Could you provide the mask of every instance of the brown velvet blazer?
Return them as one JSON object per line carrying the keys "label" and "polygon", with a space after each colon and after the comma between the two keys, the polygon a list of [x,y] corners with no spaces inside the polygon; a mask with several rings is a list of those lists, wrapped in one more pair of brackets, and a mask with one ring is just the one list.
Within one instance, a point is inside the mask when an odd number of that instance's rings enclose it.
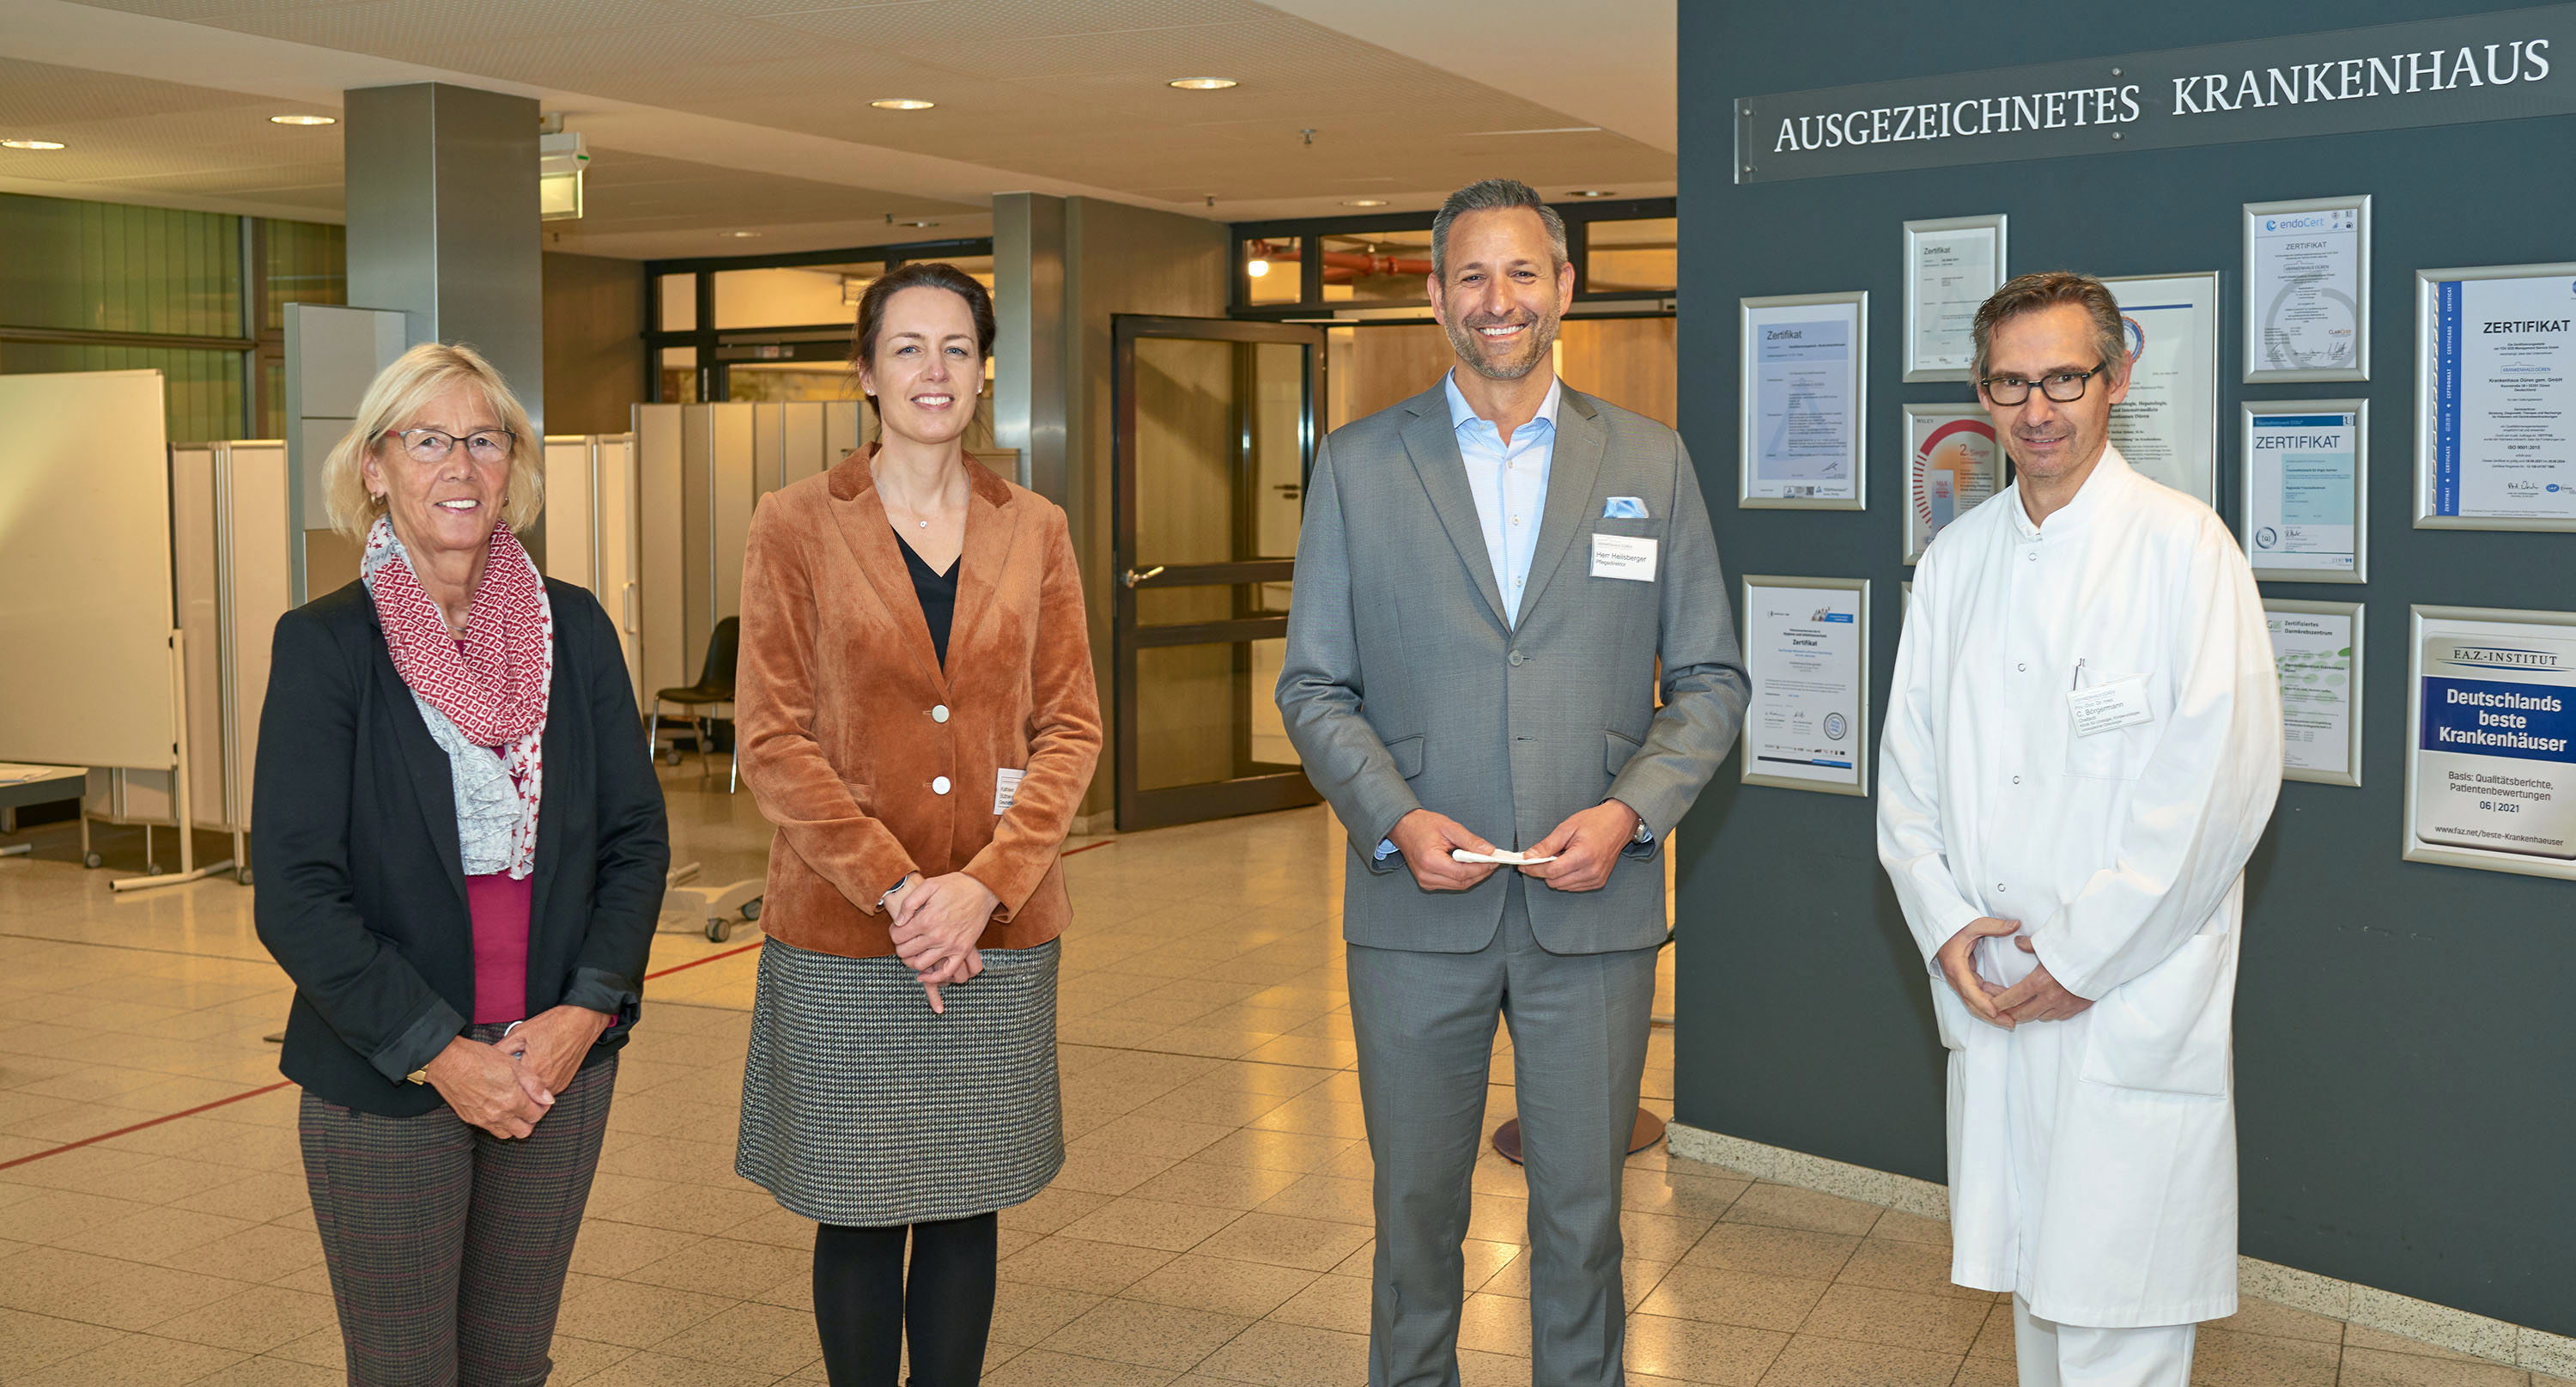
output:
{"label": "brown velvet blazer", "polygon": [[[971,484],[953,624],[943,669],[863,451],[762,499],[750,527],[743,579],[736,712],[742,776],[777,831],[771,850],[761,924],[767,935],[797,947],[857,958],[894,953],[880,897],[913,870],[930,877],[963,870],[1001,900],[979,948],[1025,948],[1056,938],[1071,915],[1058,854],[1104,742],[1079,577],[1063,510],[968,460]],[[993,814],[999,769],[1026,771],[1007,813]]]}

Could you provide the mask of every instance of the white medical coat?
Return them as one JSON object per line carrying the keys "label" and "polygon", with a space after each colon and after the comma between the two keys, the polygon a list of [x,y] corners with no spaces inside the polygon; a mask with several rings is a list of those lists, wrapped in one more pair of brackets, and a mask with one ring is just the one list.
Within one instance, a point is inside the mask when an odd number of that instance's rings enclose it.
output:
{"label": "white medical coat", "polygon": [[[2021,1294],[2045,1320],[2104,1327],[2182,1324],[2234,1312],[2238,1210],[2230,1034],[2245,865],[2275,805],[2282,756],[2277,677],[2258,591],[2238,544],[2208,506],[2139,476],[2109,448],[2072,502],[2033,528],[2013,486],[1944,529],[1919,564],[1897,661],[1882,750],[1878,850],[1927,964],[1947,1065],[1954,1282]],[[2046,1113],[2007,1112],[2004,1083],[2016,1036],[1969,1013],[1932,961],[1940,946],[1978,916],[2018,920],[2055,978],[2096,1005],[2053,1026],[2075,1072]],[[2142,674],[2150,721],[2077,738],[2066,693]],[[2016,1180],[2012,1123],[2051,1122],[2044,1169]],[[1980,944],[1980,967],[1996,982],[2018,982],[2033,958],[2002,938]]]}

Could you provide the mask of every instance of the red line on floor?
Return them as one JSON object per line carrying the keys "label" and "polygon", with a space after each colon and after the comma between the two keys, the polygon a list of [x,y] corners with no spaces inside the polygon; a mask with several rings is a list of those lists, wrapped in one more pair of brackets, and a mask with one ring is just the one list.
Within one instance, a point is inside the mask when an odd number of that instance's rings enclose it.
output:
{"label": "red line on floor", "polygon": [[271,1084],[176,1112],[0,1163],[0,1170],[5,1170],[34,1161],[76,1150],[96,1143],[156,1126],[292,1086],[292,1080],[281,1080]]}
{"label": "red line on floor", "polygon": [[644,980],[648,981],[681,971],[735,956],[755,950],[762,946],[764,939],[659,970],[647,973]]}
{"label": "red line on floor", "polygon": [[[0,1171],[74,1150],[292,1086],[292,1080],[280,1081],[200,1105],[0,1163]],[[756,940],[751,943],[645,974],[646,981],[757,950],[766,940]],[[1114,845],[1116,839],[1106,839],[1065,851],[1062,855],[1068,856]]]}

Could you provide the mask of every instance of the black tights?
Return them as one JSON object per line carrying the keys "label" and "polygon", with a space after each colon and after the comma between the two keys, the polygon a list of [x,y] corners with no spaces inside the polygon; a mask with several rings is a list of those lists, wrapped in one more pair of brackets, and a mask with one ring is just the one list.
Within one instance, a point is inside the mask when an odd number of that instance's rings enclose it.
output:
{"label": "black tights", "polygon": [[[828,1378],[833,1387],[896,1387],[900,1351],[908,1336],[912,1387],[972,1387],[979,1382],[996,1291],[997,1220],[990,1212],[960,1219],[880,1227],[819,1224],[814,1248],[813,1297]],[[908,1285],[903,1261],[907,1231],[912,1247]]]}

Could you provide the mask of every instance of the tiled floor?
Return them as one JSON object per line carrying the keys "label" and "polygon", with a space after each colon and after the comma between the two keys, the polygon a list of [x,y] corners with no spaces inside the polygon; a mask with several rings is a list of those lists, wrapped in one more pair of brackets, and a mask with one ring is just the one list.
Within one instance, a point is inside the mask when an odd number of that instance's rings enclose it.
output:
{"label": "tiled floor", "polygon": [[[1061,1033],[1070,1163],[1051,1189],[1003,1217],[1003,1281],[987,1380],[997,1387],[1363,1383],[1371,1163],[1362,1130],[1335,918],[1341,856],[1321,810],[1076,843],[1068,863],[1080,921],[1065,946]],[[22,1387],[80,1384],[316,1384],[339,1381],[340,1347],[295,1150],[292,1090],[277,1085],[272,1045],[289,990],[252,935],[248,892],[223,879],[120,899],[72,860],[76,836],[40,829],[37,858],[0,859],[0,1164],[0,1213],[0,1383]],[[626,1056],[606,1152],[561,1319],[556,1382],[625,1387],[822,1382],[807,1294],[810,1228],[730,1173],[757,934],[712,945],[675,915],[655,950],[646,1018]],[[1923,1220],[1667,1157],[1660,1147],[1633,1158],[1626,1181],[1631,1382],[1864,1387],[2011,1383],[2009,1307],[1945,1284],[1945,1229]],[[2195,1381],[2265,1387],[2564,1387],[2544,1379],[2277,1306],[2256,1305],[2203,1333]],[[1517,1169],[1489,1155],[1478,1169],[1461,1354],[1470,1386],[1528,1383],[1524,1187]],[[706,792],[693,766],[668,776],[678,853],[718,882],[756,874],[767,838],[748,800]],[[1649,1106],[1670,1113],[1670,1037],[1659,1033],[1650,1052]],[[1492,1121],[1513,1110],[1505,1045],[1493,1067]]]}

